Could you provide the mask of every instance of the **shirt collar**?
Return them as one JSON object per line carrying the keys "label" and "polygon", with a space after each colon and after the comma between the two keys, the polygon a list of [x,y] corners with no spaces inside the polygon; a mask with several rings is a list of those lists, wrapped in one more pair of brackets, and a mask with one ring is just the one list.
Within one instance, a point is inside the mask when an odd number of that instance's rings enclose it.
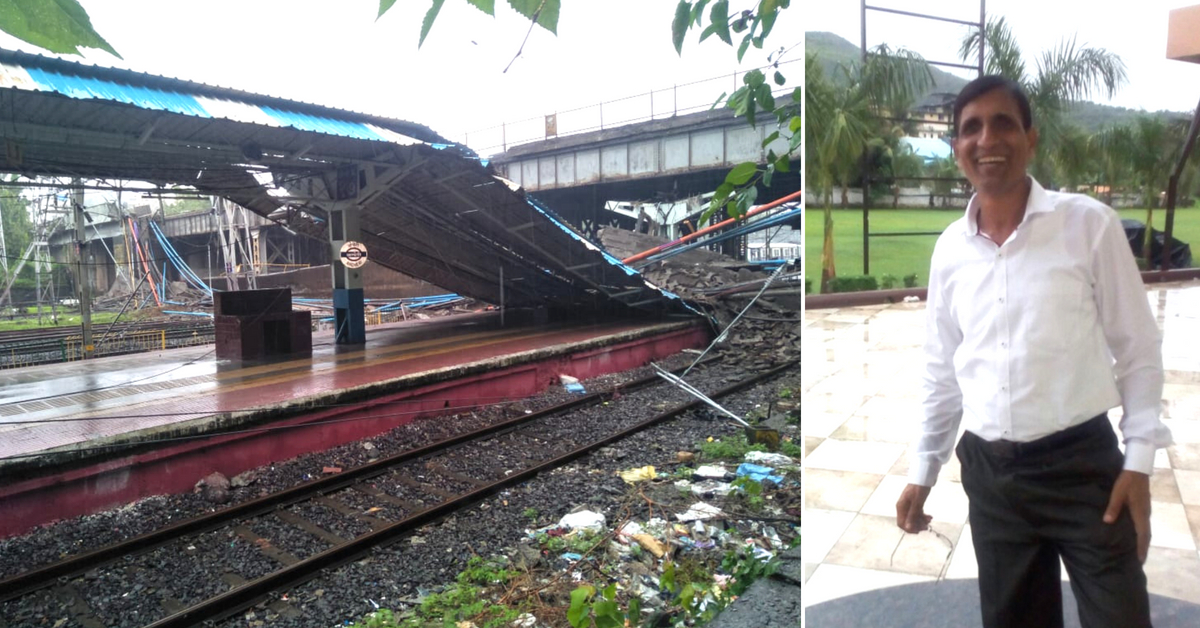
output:
{"label": "shirt collar", "polygon": [[[1031,176],[1026,175],[1031,183],[1024,216],[1018,225],[1018,229],[1027,221],[1032,214],[1050,212],[1054,211],[1054,206],[1044,188]],[[980,207],[977,193],[971,197],[965,212],[966,225],[965,226],[965,236],[974,236],[979,234],[977,217]]]}

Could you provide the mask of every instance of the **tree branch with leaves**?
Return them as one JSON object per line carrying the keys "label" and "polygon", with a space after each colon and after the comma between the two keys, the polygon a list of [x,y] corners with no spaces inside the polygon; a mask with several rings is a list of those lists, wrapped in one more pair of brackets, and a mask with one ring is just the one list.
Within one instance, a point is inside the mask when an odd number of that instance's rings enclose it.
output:
{"label": "tree branch with leaves", "polygon": [[[769,187],[776,172],[788,172],[803,139],[801,107],[803,92],[798,86],[780,101],[775,98],[776,89],[785,87],[787,80],[778,66],[789,52],[795,50],[794,46],[777,48],[769,54],[766,70],[771,72],[770,82],[764,69],[754,69],[744,74],[742,86],[730,94],[723,93],[714,103],[714,107],[724,105],[755,128],[761,121],[761,115],[769,116],[775,127],[762,141],[762,148],[767,149],[766,163],[744,162],[733,167],[715,191],[701,219],[703,223],[719,211],[733,217],[743,216],[756,203],[759,185]],[[778,20],[780,13],[790,6],[790,0],[761,0],[751,4],[752,8],[731,12],[729,0],[679,0],[672,24],[672,39],[677,53],[681,55],[689,32],[700,29],[699,43],[714,36],[727,45],[733,46],[737,35],[737,58],[740,63],[750,48],[763,49]],[[769,147],[782,137],[786,142],[786,150],[779,154]]]}

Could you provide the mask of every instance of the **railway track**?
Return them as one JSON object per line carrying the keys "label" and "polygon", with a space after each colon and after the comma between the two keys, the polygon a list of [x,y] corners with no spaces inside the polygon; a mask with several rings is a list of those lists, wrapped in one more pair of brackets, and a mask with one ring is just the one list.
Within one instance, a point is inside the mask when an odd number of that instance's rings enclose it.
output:
{"label": "railway track", "polygon": [[[202,561],[211,593],[171,590],[169,573],[157,592],[156,615],[121,625],[194,626],[227,618],[273,595],[320,577],[322,573],[367,555],[373,548],[391,543],[421,527],[516,484],[700,406],[699,402],[653,376],[626,384],[620,390],[597,393],[313,481],[11,577],[0,582],[0,610],[12,606],[69,608],[79,626],[109,625],[104,612],[89,608],[86,593],[91,584],[107,578],[121,578],[133,570]],[[585,413],[606,403],[632,404],[640,410],[614,425],[605,425],[586,433],[580,422],[595,424]],[[797,365],[792,363],[749,376],[710,394],[716,400],[778,376]],[[304,557],[288,551],[287,537],[300,534],[320,539],[327,548]],[[649,409],[665,402],[675,405],[659,413]],[[316,510],[326,511],[320,518],[311,515]],[[241,559],[228,554],[241,550]],[[330,515],[345,520],[331,523]],[[230,565],[241,563],[241,573]],[[246,560],[245,552],[259,556]]]}
{"label": "railway track", "polygon": [[[214,338],[214,326],[212,322],[142,321],[116,324],[109,330],[109,325],[97,325],[93,328],[97,355],[116,355],[211,343]],[[13,368],[68,361],[79,358],[82,351],[80,331],[77,327],[59,327],[0,332],[0,369]]]}

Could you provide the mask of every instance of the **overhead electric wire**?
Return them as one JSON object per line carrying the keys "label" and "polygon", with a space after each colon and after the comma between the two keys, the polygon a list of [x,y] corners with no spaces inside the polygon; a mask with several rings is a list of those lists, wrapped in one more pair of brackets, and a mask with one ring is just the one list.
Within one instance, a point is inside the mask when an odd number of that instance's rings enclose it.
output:
{"label": "overhead electric wire", "polygon": [[[146,281],[146,276],[142,276],[137,285],[133,287],[128,297],[122,306],[116,317],[115,317],[99,340],[94,343],[96,347],[101,346],[117,322],[137,293],[141,286]],[[124,329],[118,338],[124,337]]]}

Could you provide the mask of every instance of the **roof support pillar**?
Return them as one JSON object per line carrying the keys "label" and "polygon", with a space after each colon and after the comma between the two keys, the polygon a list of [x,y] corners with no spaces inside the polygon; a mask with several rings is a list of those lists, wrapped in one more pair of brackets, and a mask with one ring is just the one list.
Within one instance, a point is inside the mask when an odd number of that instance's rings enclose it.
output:
{"label": "roof support pillar", "polygon": [[362,268],[351,268],[342,263],[341,248],[347,241],[361,242],[360,216],[361,208],[356,202],[337,203],[329,212],[329,233],[331,248],[331,264],[333,284],[333,303],[335,311],[335,343],[341,345],[365,344],[365,316]]}

